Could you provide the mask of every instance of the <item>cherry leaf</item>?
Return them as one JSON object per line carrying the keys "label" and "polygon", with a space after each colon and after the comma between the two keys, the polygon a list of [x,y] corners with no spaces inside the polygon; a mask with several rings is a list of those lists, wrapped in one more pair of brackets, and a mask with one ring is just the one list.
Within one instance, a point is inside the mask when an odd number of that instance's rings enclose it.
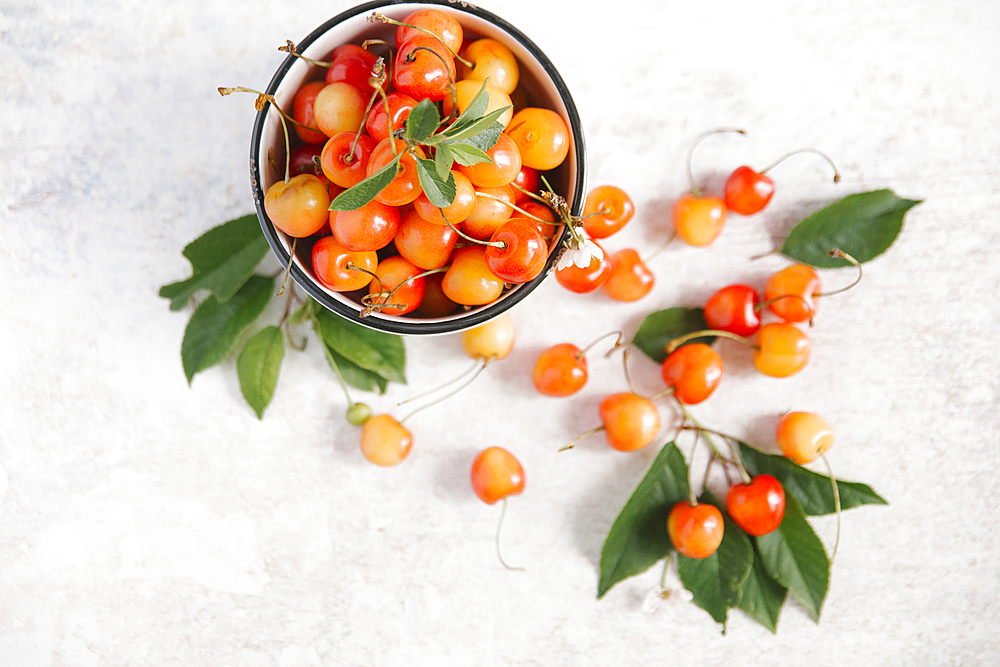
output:
{"label": "cherry leaf", "polygon": [[830,563],[822,543],[808,522],[801,506],[794,496],[786,494],[786,505],[783,520],[777,529],[768,534],[755,538],[761,560],[768,574],[791,592],[792,596],[806,607],[818,623],[823,602],[828,591]]}
{"label": "cherry leaf", "polygon": [[768,573],[762,562],[759,552],[755,546],[753,563],[749,574],[743,583],[742,594],[738,607],[774,633],[776,628],[781,609],[787,596],[787,589],[772,578]]}
{"label": "cherry leaf", "polygon": [[267,326],[250,338],[237,359],[237,370],[242,393],[259,418],[262,418],[263,412],[272,399],[284,354],[284,339],[281,329],[276,326]]}
{"label": "cherry leaf", "polygon": [[[512,107],[507,106],[495,110],[459,128],[451,128],[443,134],[450,140],[455,141],[465,140],[472,143],[483,150],[487,150],[492,147],[499,135],[503,130],[503,125],[498,122],[499,117]],[[483,148],[482,142],[474,138],[482,132],[491,131],[499,129],[490,144]]]}
{"label": "cherry leaf", "polygon": [[324,344],[339,355],[361,368],[372,372],[387,380],[405,384],[405,350],[402,338],[397,335],[376,331],[349,321],[325,309],[318,309],[313,318],[314,328]]}
{"label": "cherry leaf", "polygon": [[441,143],[436,148],[434,162],[437,174],[441,180],[447,180],[455,159],[452,151],[447,143]]}
{"label": "cherry leaf", "polygon": [[849,195],[807,217],[790,232],[780,252],[800,262],[819,268],[834,268],[850,266],[849,261],[828,255],[831,250],[838,249],[850,255],[860,263],[867,262],[886,251],[893,243],[902,229],[903,217],[907,211],[923,201],[898,198],[891,190],[880,190]]}
{"label": "cherry leaf", "polygon": [[[662,363],[667,355],[665,348],[668,343],[675,338],[707,328],[703,308],[693,308],[675,307],[651,313],[644,318],[631,342],[657,363]],[[688,342],[699,342],[710,344],[715,341],[715,337],[701,337]]]}
{"label": "cherry leaf", "polygon": [[405,137],[418,142],[427,139],[438,127],[441,122],[437,107],[427,99],[423,99],[412,109],[406,121]]}
{"label": "cherry leaf", "polygon": [[401,152],[388,163],[374,174],[339,194],[330,205],[329,210],[334,211],[348,211],[355,210],[371,202],[384,188],[390,184],[397,174],[397,164],[406,152]]}
{"label": "cherry leaf", "polygon": [[486,77],[476,94],[456,120],[453,126],[460,128],[481,117],[485,114],[488,108],[489,98],[486,88],[490,77]]}
{"label": "cherry leaf", "polygon": [[[725,626],[728,610],[739,605],[743,583],[751,571],[753,559],[753,549],[749,538],[728,516],[724,515],[725,524],[722,542],[716,552],[704,559],[694,559],[678,554],[678,574],[683,584],[693,595],[693,601],[712,616],[715,621]],[[702,497],[700,502],[712,502],[706,497]]]}
{"label": "cherry leaf", "polygon": [[181,348],[182,363],[189,385],[195,374],[227,359],[234,349],[241,335],[265,309],[271,298],[275,281],[269,277],[254,275],[228,301],[222,302],[212,295],[199,305],[193,314],[185,330]]}
{"label": "cherry leaf", "polygon": [[189,279],[162,286],[158,295],[171,300],[170,310],[180,310],[198,290],[207,289],[221,302],[227,301],[245,284],[269,249],[267,241],[263,235],[256,214],[250,214],[227,222],[207,231],[184,248],[183,255],[191,262],[193,274]]}
{"label": "cherry leaf", "polygon": [[440,147],[449,147],[455,161],[464,166],[470,166],[480,163],[492,162],[491,158],[483,151],[470,144],[463,142],[456,142],[452,144],[442,143]]}
{"label": "cherry leaf", "polygon": [[[796,464],[783,456],[767,455],[740,441],[740,451],[742,460],[746,468],[754,475],[768,474],[776,478],[783,486],[787,494],[795,495],[807,515],[823,515],[835,512],[835,501],[831,482],[828,476],[816,473]],[[866,484],[838,480],[837,481],[842,510],[869,504],[887,505],[888,503]]]}
{"label": "cherry leaf", "polygon": [[323,346],[329,365],[346,383],[363,391],[373,391],[378,390],[380,394],[384,394],[387,388],[388,381],[376,373],[362,368],[337,353],[324,342]]}
{"label": "cherry leaf", "polygon": [[433,205],[442,208],[450,206],[454,201],[457,190],[454,174],[448,171],[446,180],[439,176],[434,161],[417,157],[416,161],[418,178],[424,193]]}
{"label": "cherry leaf", "polygon": [[666,520],[673,506],[688,497],[688,468],[683,456],[673,442],[668,442],[659,452],[645,475],[617,517],[609,532],[601,553],[598,598],[602,597],[615,583],[645,571],[668,554],[673,548],[666,530]]}

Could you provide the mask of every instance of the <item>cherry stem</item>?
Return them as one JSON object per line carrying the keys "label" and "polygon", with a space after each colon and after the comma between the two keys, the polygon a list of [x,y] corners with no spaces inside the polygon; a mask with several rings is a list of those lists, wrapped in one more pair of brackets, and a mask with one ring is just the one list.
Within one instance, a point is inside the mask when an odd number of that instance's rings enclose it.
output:
{"label": "cherry stem", "polygon": [[708,131],[698,136],[689,149],[686,164],[686,171],[688,180],[692,194],[696,197],[701,198],[702,194],[695,181],[692,168],[692,160],[695,148],[705,139],[715,134],[733,132],[743,135],[747,134],[743,129],[728,127],[724,127]]}
{"label": "cherry stem", "polygon": [[274,295],[279,297],[284,294],[285,288],[287,283],[296,249],[298,238],[293,238],[292,244],[290,250],[289,259],[284,273],[284,277],[279,291]]}
{"label": "cherry stem", "polygon": [[671,340],[665,347],[667,354],[671,354],[679,347],[685,343],[694,339],[710,336],[722,337],[731,339],[744,344],[754,349],[760,349],[753,342],[744,337],[727,331],[708,329],[689,333]]}
{"label": "cherry stem", "polygon": [[508,207],[529,218],[542,223],[557,226],[565,224],[561,222],[547,221],[528,212],[505,199],[491,194],[477,192],[476,196],[498,201],[504,204]]}
{"label": "cherry stem", "polygon": [[[394,293],[404,285],[414,280],[438,273],[446,272],[450,267],[449,266],[439,268],[425,271],[402,281],[386,295],[381,291],[377,294],[369,294],[362,298],[362,302],[368,307],[364,310],[369,314],[372,312],[381,312],[382,308],[391,307],[398,310],[406,307],[401,304],[389,304]],[[369,301],[373,298],[382,300],[375,303],[365,303],[366,297]]]}
{"label": "cherry stem", "polygon": [[769,171],[791,156],[801,153],[812,153],[818,155],[827,161],[834,170],[834,174],[833,183],[839,183],[841,179],[839,172],[834,162],[828,155],[817,149],[811,148],[801,148],[789,152],[780,157],[764,169],[759,172],[762,175]]}
{"label": "cherry stem", "polygon": [[686,421],[690,421],[694,426],[697,433],[704,434],[706,439],[716,456],[724,460],[728,460],[720,451],[713,440],[709,435],[712,431],[703,427],[682,402],[674,396],[675,401]]}
{"label": "cherry stem", "polygon": [[622,331],[613,331],[599,337],[588,344],[575,355],[576,360],[582,359],[586,353],[588,351],[601,341],[612,336],[617,336],[615,344],[606,354],[606,357],[620,347],[622,347],[622,339],[624,335]]}
{"label": "cherry stem", "polygon": [[576,228],[578,223],[570,214],[568,204],[564,198],[556,194],[543,173],[539,178],[548,190],[548,197],[543,193],[542,199],[544,203],[554,210],[568,228],[573,238],[581,248],[584,240]]}
{"label": "cherry stem", "polygon": [[350,270],[354,270],[362,272],[367,274],[379,282],[379,292],[385,292],[384,287],[380,277],[376,274],[363,268],[357,266],[351,262],[347,262],[344,267]]}
{"label": "cherry stem", "polygon": [[515,567],[511,566],[505,562],[502,556],[500,546],[500,535],[503,522],[507,507],[507,497],[503,496],[501,503],[501,510],[496,532],[495,537],[495,545],[497,557],[502,566],[508,570],[515,571],[523,571],[524,567]]}
{"label": "cherry stem", "polygon": [[286,40],[286,44],[283,46],[279,46],[277,50],[281,52],[286,52],[305,61],[318,66],[328,69],[333,66],[332,62],[314,60],[299,53],[296,48],[295,44],[290,40]]}
{"label": "cherry stem", "polygon": [[697,497],[695,493],[694,486],[691,481],[690,477],[690,473],[694,461],[694,457],[700,440],[701,432],[700,430],[696,430],[690,454],[689,455],[689,497],[691,505],[693,506],[697,505]]}
{"label": "cherry stem", "polygon": [[649,399],[638,392],[631,379],[628,367],[628,360],[630,356],[630,348],[625,347],[622,358],[624,376],[628,387],[631,392],[636,395],[649,401]]}
{"label": "cherry stem", "polygon": [[703,477],[702,486],[703,491],[708,488],[708,482],[711,470],[717,461],[717,457],[713,454],[706,465],[705,472]]}
{"label": "cherry stem", "polygon": [[[752,310],[756,313],[761,312],[774,303],[787,298],[793,298],[798,300],[805,306],[809,313],[809,326],[812,327],[814,323],[814,310],[812,304],[805,298],[801,295],[797,294],[780,295],[756,305]],[[821,296],[818,292],[811,295],[815,298]]]}
{"label": "cherry stem", "polygon": [[665,396],[672,395],[675,391],[677,387],[671,386],[665,389],[655,393],[649,397],[650,401],[656,400]]}
{"label": "cherry stem", "polygon": [[355,404],[351,397],[347,388],[347,386],[338,365],[331,355],[327,355],[328,360],[333,368],[337,377],[339,383],[345,395],[349,407]]}
{"label": "cherry stem", "polygon": [[362,42],[362,48],[368,50],[369,45],[377,44],[385,46],[388,51],[388,67],[383,66],[380,70],[377,66],[378,61],[376,61],[376,66],[373,67],[373,78],[377,79],[377,84],[373,83],[370,78],[369,83],[373,88],[382,88],[386,78],[391,78],[393,63],[393,48],[387,41],[380,39],[369,39]]}
{"label": "cherry stem", "polygon": [[542,197],[537,194],[530,191],[511,181],[510,185],[521,192],[538,201],[545,204],[549,203]]}
{"label": "cherry stem", "polygon": [[[286,121],[311,132],[321,133],[317,128],[313,128],[303,124],[296,120],[293,116],[289,115],[281,109],[273,95],[267,94],[256,90],[241,86],[227,88],[222,86],[217,89],[222,96],[227,96],[235,92],[246,92],[256,94],[255,107],[259,112],[263,107],[264,103],[270,102],[278,112],[283,126],[286,148],[286,170],[285,182],[287,183],[289,179],[289,170],[288,157],[290,154],[290,144]],[[272,161],[273,168],[273,158],[270,152],[268,158]]]}
{"label": "cherry stem", "polygon": [[283,327],[288,341],[291,346],[298,351],[304,351],[306,348],[307,338],[303,336],[302,343],[297,343],[294,339],[293,335],[287,322]]}
{"label": "cherry stem", "polygon": [[504,241],[484,241],[467,235],[461,231],[452,223],[448,220],[441,208],[438,208],[442,217],[451,229],[462,238],[468,241],[476,244],[502,248],[506,249],[507,245]]}
{"label": "cherry stem", "polygon": [[749,257],[751,261],[755,261],[773,255],[779,254],[780,251],[777,249],[772,249],[772,250]]}
{"label": "cherry stem", "polygon": [[[471,377],[451,391],[440,397],[422,406],[417,408],[398,422],[401,424],[421,411],[425,409],[441,402],[452,396],[471,384],[478,376],[496,357],[480,357],[477,361],[477,367]],[[469,373],[467,371],[463,376]]]}
{"label": "cherry stem", "polygon": [[672,234],[651,253],[645,258],[641,260],[647,264],[666,249],[673,241],[676,237],[676,233]]}
{"label": "cherry stem", "polygon": [[565,445],[558,450],[560,452],[566,451],[574,448],[578,443],[591,436],[606,429],[607,428],[603,425],[594,428],[579,435],[569,443]]}
{"label": "cherry stem", "polygon": [[482,358],[476,358],[470,367],[459,375],[434,388],[412,397],[399,402],[397,405],[400,406],[430,395],[457,382],[480,367],[482,363]]}
{"label": "cherry stem", "polygon": [[474,65],[460,56],[445,43],[443,39],[431,31],[421,27],[393,20],[378,12],[374,12],[368,18],[368,22],[372,23],[379,22],[385,23],[402,27],[412,28],[433,37],[439,42],[458,60],[463,64],[471,69]]}
{"label": "cherry stem", "polygon": [[732,460],[721,456],[716,449],[716,455],[722,460],[728,463],[735,465],[739,471],[744,483],[749,483],[752,479],[742,462],[737,450],[734,444],[739,443],[739,439],[733,436],[714,429],[710,429],[695,422],[695,427],[681,427],[687,430],[693,430],[716,435],[722,438],[726,441],[732,455]]}
{"label": "cherry stem", "polygon": [[[451,68],[448,65],[443,56],[428,47],[421,46],[417,46],[407,55],[404,61],[408,63],[414,63],[416,58],[414,54],[418,51],[426,51],[438,59],[444,66],[449,78],[449,87],[455,92],[455,82],[450,72]],[[453,93],[455,100],[455,106],[457,109],[457,94]],[[449,52],[453,53],[450,48],[445,45]],[[436,35],[435,36],[440,42],[441,40]]]}
{"label": "cherry stem", "polygon": [[599,211],[589,214],[578,216],[578,219],[582,220],[588,218],[600,216],[607,216],[612,215],[613,211],[611,207],[607,207]]}
{"label": "cherry stem", "polygon": [[667,580],[669,569],[673,560],[674,555],[674,551],[671,550],[664,562],[664,565],[661,577],[660,586],[661,589],[666,589]]}
{"label": "cherry stem", "polygon": [[830,292],[826,292],[815,294],[816,297],[826,297],[842,293],[851,289],[861,282],[863,275],[863,269],[860,263],[855,258],[839,249],[833,249],[827,254],[831,257],[843,259],[853,265],[858,271],[858,276],[850,285]]}
{"label": "cherry stem", "polygon": [[[372,93],[370,97],[354,140],[349,154],[344,160],[348,164],[352,164],[355,158],[354,154],[362,132],[364,130],[367,119],[376,99],[382,91],[381,84],[379,84]],[[389,119],[389,133],[391,137],[391,119]],[[376,80],[374,76],[368,81],[371,83]],[[375,66],[378,69],[378,64],[381,60],[380,57]]]}
{"label": "cherry stem", "polygon": [[837,519],[837,530],[834,547],[830,557],[830,563],[832,564],[836,555],[839,545],[841,530],[841,519],[842,509],[838,483],[833,473],[832,468],[825,454],[821,453],[820,455],[826,465],[832,487],[834,498],[835,508]]}

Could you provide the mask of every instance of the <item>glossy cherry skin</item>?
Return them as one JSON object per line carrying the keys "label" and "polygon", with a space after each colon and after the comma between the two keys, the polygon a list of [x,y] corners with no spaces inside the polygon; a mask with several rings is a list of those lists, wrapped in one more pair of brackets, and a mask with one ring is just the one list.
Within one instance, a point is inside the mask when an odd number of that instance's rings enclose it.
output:
{"label": "glossy cherry skin", "polygon": [[726,508],[729,515],[738,526],[751,536],[760,536],[772,532],[781,524],[785,509],[785,495],[783,487],[779,481],[770,475],[759,475],[747,483],[737,483],[729,489],[726,499]]}
{"label": "glossy cherry skin", "polygon": [[499,447],[490,447],[477,455],[472,465],[470,474],[472,487],[477,496],[484,502],[491,505],[508,496],[521,494],[525,485],[525,477],[523,468],[517,459],[508,451]]}
{"label": "glossy cherry skin", "polygon": [[386,414],[370,417],[364,424],[361,437],[361,447],[362,453],[367,460],[377,465],[385,467],[393,466],[402,462],[408,455],[412,446],[412,433],[394,418]]}
{"label": "glossy cherry skin", "polygon": [[449,49],[457,53],[461,49],[464,38],[464,32],[460,23],[450,15],[440,10],[434,9],[421,9],[413,12],[406,16],[401,22],[415,27],[398,26],[395,35],[396,44],[401,45],[413,37],[418,36],[426,36],[426,34],[417,28],[429,31],[441,39]]}
{"label": "glossy cherry skin", "polygon": [[326,83],[345,82],[355,87],[364,94],[369,95],[374,91],[369,84],[373,68],[379,56],[356,45],[348,44],[335,48],[328,60],[333,64],[327,69],[326,78]]}
{"label": "glossy cherry skin", "polygon": [[[384,304],[380,312],[392,315],[402,315],[416,310],[423,300],[426,288],[424,277],[415,277],[422,273],[420,269],[401,257],[393,256],[385,259],[379,263],[375,273],[379,280],[372,279],[369,285],[369,294],[380,294],[387,295],[376,298],[375,303]],[[388,293],[393,294],[386,300]]]}
{"label": "glossy cherry skin", "polygon": [[513,321],[509,315],[505,313],[477,327],[464,331],[462,335],[463,350],[469,356],[475,359],[481,359],[498,360],[506,358],[512,350],[516,339],[516,331]]}
{"label": "glossy cherry skin", "polygon": [[[555,213],[547,206],[537,201],[530,200],[517,203],[515,205],[534,218],[530,218],[534,223],[545,240],[550,241],[555,235],[560,226],[556,224],[547,224],[550,223],[555,223]],[[512,217],[520,216],[520,213],[515,212]],[[540,220],[533,219],[538,217]]]}
{"label": "glossy cherry skin", "polygon": [[[321,284],[331,290],[341,292],[358,290],[366,286],[372,279],[371,273],[375,272],[378,264],[377,254],[373,251],[354,252],[342,245],[332,236],[325,236],[314,244],[311,256],[314,275]],[[359,268],[348,268],[348,264]]]}
{"label": "glossy cherry skin", "polygon": [[608,256],[605,252],[600,260],[593,256],[587,268],[581,269],[573,265],[557,270],[555,276],[560,285],[571,291],[579,293],[585,293],[593,291],[600,287],[607,279],[610,274],[610,264]]}
{"label": "glossy cherry skin", "polygon": [[439,208],[430,202],[425,193],[421,192],[420,196],[413,202],[416,213],[426,221],[447,227],[449,222],[453,225],[458,225],[471,215],[477,206],[476,192],[471,182],[464,174],[456,170],[452,170],[452,174],[455,180],[456,194],[452,204],[443,208]]}
{"label": "glossy cherry skin", "polygon": [[734,284],[722,288],[713,294],[707,301],[704,308],[704,315],[708,328],[725,331],[746,337],[753,335],[760,328],[761,322],[757,309],[761,299],[752,287],[742,284]]}
{"label": "glossy cherry skin", "polygon": [[605,292],[613,299],[624,302],[631,302],[642,298],[652,289],[655,283],[655,276],[642,261],[637,251],[629,248],[617,251],[609,258],[610,268],[609,276],[602,286]]}
{"label": "glossy cherry skin", "polygon": [[728,209],[741,215],[750,216],[764,209],[772,198],[774,191],[774,184],[772,179],[765,174],[756,172],[748,166],[743,165],[737,168],[728,178],[725,185],[725,202]]}
{"label": "glossy cherry skin", "polygon": [[462,229],[464,233],[477,239],[484,240],[490,239],[504,223],[510,219],[514,211],[512,206],[514,199],[513,190],[508,184],[496,187],[487,187],[479,186],[474,190],[475,202],[473,209],[463,220]]}
{"label": "glossy cherry skin", "polygon": [[485,254],[486,261],[491,271],[498,277],[509,283],[521,284],[532,280],[539,275],[544,268],[548,255],[548,246],[532,222],[522,218],[515,218],[502,225],[491,238],[491,243],[503,243],[505,247],[487,246]]}
{"label": "glossy cherry skin", "polygon": [[426,98],[436,102],[443,99],[447,93],[449,84],[456,80],[456,72],[453,55],[435,38],[429,35],[417,34],[399,46],[393,73],[393,82],[397,90],[417,100]]}
{"label": "glossy cherry skin", "polygon": [[813,318],[816,308],[816,297],[821,289],[820,280],[814,268],[804,264],[796,264],[773,274],[766,283],[763,298],[765,302],[771,302],[767,308],[786,322],[803,322]]}
{"label": "glossy cherry skin", "polygon": [[811,350],[811,344],[806,334],[790,323],[778,322],[765,324],[757,333],[757,349],[754,354],[754,365],[764,374],[773,377],[787,377],[800,371],[808,362]]}
{"label": "glossy cherry skin", "polygon": [[331,137],[341,132],[357,132],[364,121],[367,108],[367,98],[361,93],[359,89],[348,83],[340,81],[326,85],[316,96],[314,103],[314,113],[317,126],[326,136]]}
{"label": "glossy cherry skin", "polygon": [[724,522],[721,512],[713,505],[702,503],[693,504],[689,501],[683,501],[674,505],[668,517],[667,524],[668,535],[677,551],[683,555],[695,559],[704,559],[715,553],[722,541],[724,530]]}
{"label": "glossy cherry skin", "polygon": [[329,139],[323,147],[321,155],[321,164],[324,175],[331,181],[341,187],[348,188],[358,184],[367,177],[367,168],[372,152],[376,145],[373,139],[363,134],[359,136],[354,132],[341,132]]}
{"label": "glossy cherry skin", "polygon": [[537,391],[545,396],[560,397],[568,396],[577,392],[586,384],[588,377],[587,363],[585,356],[580,355],[581,349],[571,343],[563,343],[551,347],[543,351],[536,362],[533,371],[532,380]]}
{"label": "glossy cherry skin", "polygon": [[618,187],[610,185],[604,185],[593,189],[587,196],[584,209],[584,229],[592,239],[603,239],[615,233],[632,219],[634,212],[634,205],[627,193]]}
{"label": "glossy cherry skin", "polygon": [[498,41],[488,38],[484,38],[470,43],[463,48],[460,54],[464,59],[472,63],[472,69],[460,62],[458,64],[460,78],[481,81],[488,79],[490,83],[509,95],[514,92],[519,81],[519,69],[516,58],[508,47]]}
{"label": "glossy cherry skin", "polygon": [[641,449],[650,444],[659,432],[660,426],[660,417],[655,405],[649,400],[629,392],[610,395],[602,401],[599,407],[600,416],[605,428],[605,432],[609,445],[618,451],[629,452]]}
{"label": "glossy cherry skin", "polygon": [[560,115],[552,110],[533,107],[528,107],[517,112],[507,125],[506,132],[517,146],[522,164],[541,171],[550,170],[560,166],[568,154],[570,145],[570,135],[567,125]]}
{"label": "glossy cherry skin", "polygon": [[394,244],[399,254],[416,266],[424,270],[441,268],[447,265],[459,235],[450,227],[425,220],[415,211],[410,211],[402,216],[394,240]]}
{"label": "glossy cherry skin", "polygon": [[[388,93],[385,100],[377,99],[366,117],[365,128],[369,135],[376,143],[388,138],[390,132],[389,118],[391,122],[392,131],[400,130],[412,110],[419,103],[410,96],[398,92]],[[385,111],[388,104],[389,114]]]}
{"label": "glossy cherry skin", "polygon": [[504,286],[504,280],[499,278],[490,270],[485,258],[485,250],[480,246],[469,246],[455,250],[452,256],[451,264],[445,275],[442,286],[446,296],[453,301],[462,305],[483,305],[495,301],[502,293]]}
{"label": "glossy cherry skin", "polygon": [[301,238],[315,234],[326,224],[330,202],[327,186],[317,177],[311,174],[301,174],[292,178],[288,182],[278,181],[269,188],[265,194],[264,207],[268,217],[276,228],[292,237]]}
{"label": "glossy cherry skin", "polygon": [[293,103],[293,118],[302,125],[316,129],[311,131],[298,125],[292,124],[297,134],[302,141],[309,144],[323,144],[328,137],[319,130],[315,120],[314,105],[316,97],[325,86],[323,82],[315,81],[304,84],[296,94]]}
{"label": "glossy cherry skin", "polygon": [[382,189],[376,197],[376,201],[391,206],[402,206],[416,200],[423,192],[419,179],[416,164],[416,158],[425,158],[423,150],[418,146],[407,149],[404,140],[387,138],[376,145],[371,154],[367,169],[367,176],[372,176],[388,164],[394,159],[393,148],[389,141],[394,141],[397,153],[406,151],[396,166],[396,175],[391,182]]}
{"label": "glossy cherry skin", "polygon": [[494,146],[484,152],[492,162],[484,162],[469,166],[458,165],[459,171],[463,172],[477,188],[482,187],[497,187],[507,185],[516,178],[522,167],[522,160],[518,147],[507,134],[501,133]]}
{"label": "glossy cherry skin", "polygon": [[697,197],[689,192],[679,198],[673,207],[673,219],[677,235],[692,246],[706,246],[712,243],[719,234],[724,226],[726,215],[726,207],[723,201],[717,197]]}
{"label": "glossy cherry skin", "polygon": [[797,411],[788,413],[782,417],[778,424],[776,438],[779,446],[786,457],[800,465],[812,462],[822,454],[833,446],[835,439],[835,434],[830,424],[816,414],[805,412]]}
{"label": "glossy cherry skin", "polygon": [[302,174],[311,174],[317,176],[321,182],[329,182],[321,168],[317,168],[313,158],[321,158],[323,146],[315,144],[303,144],[292,150],[289,159],[289,170],[291,176],[296,176]]}
{"label": "glossy cherry skin", "polygon": [[390,244],[398,229],[399,217],[398,209],[374,200],[359,208],[351,211],[329,211],[329,220],[332,232],[339,242],[353,251],[376,251]]}
{"label": "glossy cherry skin", "polygon": [[538,170],[522,165],[522,167],[512,183],[515,187],[515,203],[519,205],[524,202],[536,202],[526,191],[534,194],[538,194],[540,187],[540,175]]}
{"label": "glossy cherry skin", "polygon": [[707,399],[713,393],[723,377],[724,365],[720,355],[707,344],[699,343],[689,343],[678,348],[665,358],[662,368],[662,376],[667,386],[674,388],[674,395],[677,400],[687,405],[697,404]]}

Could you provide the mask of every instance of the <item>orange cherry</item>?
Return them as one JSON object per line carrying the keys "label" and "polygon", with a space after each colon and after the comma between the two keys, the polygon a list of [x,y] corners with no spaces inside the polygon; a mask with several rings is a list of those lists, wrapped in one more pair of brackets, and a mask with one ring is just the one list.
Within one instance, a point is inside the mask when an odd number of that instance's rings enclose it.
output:
{"label": "orange cherry", "polygon": [[803,465],[811,462],[833,446],[835,438],[835,434],[830,424],[817,415],[807,412],[796,411],[788,413],[781,418],[778,424],[776,439],[779,446],[786,457],[799,465]]}
{"label": "orange cherry", "polygon": [[405,151],[405,155],[397,162],[397,173],[393,180],[384,188],[380,191],[375,200],[384,204],[392,206],[400,206],[413,202],[423,193],[416,167],[416,157],[425,158],[423,150],[417,145],[407,151],[404,140],[387,138],[377,144],[372,151],[367,168],[367,176],[372,176],[393,160],[394,154],[390,141],[394,141],[397,153]]}
{"label": "orange cherry", "polygon": [[341,292],[353,291],[363,288],[371,281],[378,264],[377,254],[373,251],[351,251],[332,236],[327,236],[318,240],[312,250],[312,259],[313,273],[321,284],[331,290]]}
{"label": "orange cherry", "polygon": [[329,211],[329,221],[332,232],[339,242],[353,251],[361,251],[378,250],[390,244],[398,229],[399,213],[396,207],[374,200],[359,208],[349,211]]}
{"label": "orange cherry", "polygon": [[508,135],[501,133],[494,146],[485,152],[492,162],[484,162],[469,166],[458,165],[458,170],[464,173],[477,188],[484,187],[497,187],[506,185],[514,181],[522,166],[522,159],[517,145]]}
{"label": "orange cherry", "polygon": [[813,318],[816,308],[816,297],[820,292],[820,280],[814,268],[804,264],[797,264],[779,271],[771,276],[766,283],[763,298],[764,302],[768,302],[768,309],[786,322],[804,322]]}
{"label": "orange cherry", "polygon": [[508,451],[499,447],[491,447],[484,450],[477,455],[472,465],[471,472],[471,485],[477,496],[484,502],[491,505],[508,496],[521,494],[525,485],[525,477],[523,468],[517,459]]}
{"label": "orange cherry", "polygon": [[377,465],[387,467],[399,464],[408,456],[412,445],[412,436],[411,432],[390,415],[382,414],[370,418],[364,424],[361,437],[361,447],[362,453],[367,460]]}
{"label": "orange cherry", "polygon": [[617,251],[609,258],[610,272],[602,287],[609,297],[618,301],[631,302],[642,298],[654,287],[655,277],[642,260],[636,250],[630,248]]}
{"label": "orange cherry", "polygon": [[593,189],[587,196],[584,209],[584,229],[591,238],[596,239],[606,238],[620,230],[624,225],[630,221],[634,213],[634,205],[630,197],[620,188],[610,185],[604,185]]}
{"label": "orange cherry", "polygon": [[543,171],[554,169],[560,165],[568,155],[570,144],[570,136],[568,128],[562,117],[552,110],[533,107],[528,107],[517,112],[507,126],[506,132],[517,146],[521,162],[529,167]]}
{"label": "orange cherry", "polygon": [[286,181],[277,181],[266,191],[264,202],[264,208],[267,215],[276,228],[292,237],[301,238],[309,236],[319,231],[327,221],[330,202],[327,186],[317,176],[310,174],[301,174]]}
{"label": "orange cherry", "polygon": [[638,450],[650,444],[659,432],[660,426],[660,419],[658,411],[652,402],[633,393],[627,392],[610,395],[604,399],[599,406],[600,415],[605,428],[606,437],[611,447],[619,451],[629,452]]}
{"label": "orange cherry", "polygon": [[697,404],[707,399],[714,391],[721,380],[724,370],[723,362],[718,353],[708,345],[703,343],[689,343],[678,348],[667,356],[662,365],[662,377],[667,385],[674,388],[674,396],[680,402],[689,405]]}
{"label": "orange cherry", "polygon": [[457,170],[452,170],[456,187],[456,195],[451,205],[440,209],[432,203],[423,192],[413,203],[415,212],[426,221],[446,226],[449,222],[453,225],[457,225],[469,217],[473,212],[478,202],[475,189],[471,182],[464,174]]}
{"label": "orange cherry", "polygon": [[712,243],[722,230],[726,217],[726,208],[724,202],[717,197],[699,197],[689,193],[680,197],[675,204],[673,210],[673,219],[677,235],[692,246],[706,246]]}
{"label": "orange cherry", "polygon": [[447,265],[459,235],[449,226],[426,221],[414,209],[401,217],[394,239],[394,244],[400,255],[416,266],[424,270],[441,268]]}
{"label": "orange cherry", "polygon": [[778,322],[765,324],[757,333],[757,348],[754,354],[754,364],[763,374],[774,377],[787,377],[800,371],[807,363],[810,357],[811,345],[807,335],[790,323]]}
{"label": "orange cherry", "polygon": [[402,257],[392,255],[379,263],[375,273],[379,280],[373,279],[369,284],[369,294],[381,295],[373,302],[382,306],[381,312],[393,315],[403,315],[417,309],[423,299],[426,288],[424,277],[416,278],[422,271]]}
{"label": "orange cherry", "polygon": [[721,512],[712,505],[704,503],[692,503],[688,501],[683,501],[674,505],[667,519],[667,531],[673,545],[682,555],[695,559],[704,559],[715,553],[722,541],[724,530],[724,522]]}
{"label": "orange cherry", "polygon": [[481,246],[467,246],[453,252],[451,265],[445,275],[442,285],[445,295],[454,302],[463,305],[483,305],[495,301],[503,291],[504,281],[493,274],[485,260],[485,249]]}
{"label": "orange cherry", "polygon": [[588,376],[586,357],[582,356],[580,348],[570,343],[562,343],[549,348],[542,352],[535,364],[532,377],[535,388],[543,395],[557,397],[569,396],[579,391],[586,383]]}
{"label": "orange cherry", "polygon": [[509,355],[513,348],[516,336],[516,330],[512,319],[509,314],[504,313],[483,324],[463,332],[462,337],[463,350],[470,357],[474,359],[500,360],[505,358]]}

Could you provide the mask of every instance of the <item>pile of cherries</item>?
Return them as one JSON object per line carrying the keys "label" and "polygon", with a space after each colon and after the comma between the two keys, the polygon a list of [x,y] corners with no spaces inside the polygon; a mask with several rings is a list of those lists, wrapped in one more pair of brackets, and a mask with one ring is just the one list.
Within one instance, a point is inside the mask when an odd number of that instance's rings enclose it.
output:
{"label": "pile of cherries", "polygon": [[[459,308],[490,304],[512,286],[535,278],[544,267],[559,225],[553,212],[538,195],[542,175],[562,164],[569,151],[570,135],[562,116],[551,110],[529,105],[519,84],[519,65],[510,48],[489,37],[465,43],[463,27],[451,13],[436,9],[420,9],[399,22],[374,13],[372,20],[396,25],[395,47],[383,40],[341,45],[323,63],[325,79],[306,81],[295,95],[292,114],[286,116],[296,132],[289,147],[286,180],[275,183],[265,194],[264,208],[275,227],[296,240],[298,252],[311,257],[312,274],[321,285],[367,306],[362,312],[439,318]],[[411,112],[423,99],[435,103],[447,122],[465,110],[484,85],[490,111],[507,108],[498,121],[506,128],[486,154],[490,161],[465,166],[456,162],[451,171],[457,192],[449,207],[437,207],[423,191],[415,160],[435,157],[435,147],[408,144],[400,135]],[[402,151],[394,179],[370,202],[350,211],[330,210],[333,199],[389,164]]]}

